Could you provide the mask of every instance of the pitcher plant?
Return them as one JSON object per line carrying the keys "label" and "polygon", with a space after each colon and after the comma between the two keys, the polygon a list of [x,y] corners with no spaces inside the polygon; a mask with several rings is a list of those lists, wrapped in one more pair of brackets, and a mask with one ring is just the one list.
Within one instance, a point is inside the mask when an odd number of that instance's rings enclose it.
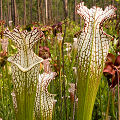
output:
{"label": "pitcher plant", "polygon": [[8,61],[11,62],[12,75],[14,90],[12,94],[13,96],[13,101],[15,108],[15,110],[16,120],[33,120],[34,102],[35,102],[36,90],[39,76],[40,64],[43,60],[43,59],[39,57],[34,53],[32,49],[34,44],[39,40],[40,40],[43,35],[43,34],[39,29],[34,27],[32,31],[31,32],[27,32],[27,30],[21,31],[17,26],[12,32],[7,29],[4,32],[4,36],[5,36],[12,40],[16,45],[18,51],[17,52],[15,55],[8,58]]}
{"label": "pitcher plant", "polygon": [[102,26],[103,22],[112,17],[115,17],[115,12],[116,8],[115,7],[111,5],[106,7],[104,11],[100,8],[95,6],[93,8],[89,9],[85,6],[84,7],[84,2],[83,2],[78,5],[77,6],[77,14],[79,14],[84,20],[84,28],[82,31],[82,32],[78,38],[78,46],[79,64],[80,66],[78,72],[78,82],[77,86],[78,96],[78,108],[77,119],[82,120],[91,120],[92,112],[96,96],[99,86],[103,70],[105,60],[108,53],[109,48],[109,44],[110,42],[113,38],[109,35],[104,32]]}

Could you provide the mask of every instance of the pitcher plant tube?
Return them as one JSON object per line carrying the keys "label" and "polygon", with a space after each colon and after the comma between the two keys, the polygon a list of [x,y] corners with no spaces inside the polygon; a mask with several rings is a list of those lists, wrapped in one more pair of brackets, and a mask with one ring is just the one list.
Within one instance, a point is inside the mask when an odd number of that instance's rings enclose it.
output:
{"label": "pitcher plant tube", "polygon": [[52,115],[54,103],[57,101],[54,99],[55,94],[54,96],[54,94],[50,94],[47,89],[48,89],[48,86],[52,79],[53,80],[55,78],[56,74],[55,72],[51,72],[47,73],[44,72],[43,74],[39,75],[39,81],[37,86],[37,90],[35,102],[35,112],[36,120],[52,120]]}

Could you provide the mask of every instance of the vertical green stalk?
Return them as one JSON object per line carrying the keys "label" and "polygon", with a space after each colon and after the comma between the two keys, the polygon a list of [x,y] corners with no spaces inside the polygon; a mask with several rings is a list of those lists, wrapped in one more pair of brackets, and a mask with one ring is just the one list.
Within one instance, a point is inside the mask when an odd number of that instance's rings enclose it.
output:
{"label": "vertical green stalk", "polygon": [[11,110],[10,113],[11,111],[10,116],[11,114],[10,119],[12,119],[14,118],[14,112],[15,112],[13,108],[13,103],[11,93],[12,89],[11,91],[11,84],[10,80],[11,82],[11,77],[8,73],[8,64],[6,62],[5,68],[6,72],[7,84],[8,90],[8,94],[9,98],[10,106],[9,106]]}
{"label": "vertical green stalk", "polygon": [[110,94],[108,89],[108,101],[106,113],[106,119],[104,120],[109,120],[109,117],[108,119],[109,115],[109,111],[110,99]]}
{"label": "vertical green stalk", "polygon": [[4,99],[4,75],[3,66],[1,70],[2,74],[2,92],[1,90],[2,94],[2,98],[3,108],[3,119],[5,119],[5,111],[4,106],[5,108],[4,104],[5,100]]}
{"label": "vertical green stalk", "polygon": [[[77,97],[76,99],[77,94],[76,96],[77,90],[76,92],[77,86],[77,77],[76,73],[74,74],[75,78],[75,85],[74,98],[73,109],[72,120],[75,120],[75,116],[76,110],[75,112],[76,108],[76,101]],[[78,64],[78,59],[76,57],[77,53],[77,49],[75,48],[74,48],[73,53],[73,60],[71,61],[75,60],[75,65],[77,69],[78,65],[77,62]],[[71,63],[74,64],[74,62]],[[73,66],[73,65],[72,64],[72,66]],[[76,70],[76,72],[77,72],[77,71]]]}
{"label": "vertical green stalk", "polygon": [[63,68],[63,86],[64,90],[63,91],[64,95],[64,99],[65,111],[65,116],[66,120],[68,119],[67,110],[67,102],[66,98],[67,100],[66,95],[66,91],[65,78],[64,65],[64,47],[63,49],[66,35],[67,22],[68,12],[67,6],[68,8],[68,4],[66,0],[63,0],[63,3],[64,7],[63,5],[64,11],[64,18],[65,26],[63,39],[62,44],[62,54]]}
{"label": "vertical green stalk", "polygon": [[62,78],[61,80],[62,75],[62,71],[61,66],[62,58],[61,60],[62,56],[62,51],[61,50],[62,42],[61,40],[59,44],[60,56],[60,85],[61,89],[60,87],[61,91],[61,98],[62,96]]}
{"label": "vertical green stalk", "polygon": [[119,94],[120,96],[119,89],[119,73],[117,68],[116,67],[117,72],[118,82],[118,120],[120,120],[120,97]]}
{"label": "vertical green stalk", "polygon": [[63,102],[62,97],[62,74],[61,65],[62,59],[61,61],[62,56],[61,45],[62,45],[62,41],[60,41],[59,44],[60,56],[59,55],[60,63],[59,61],[60,71],[60,78],[59,82],[60,88],[60,98],[61,96],[60,105],[60,111],[61,115],[60,116],[62,120],[62,114],[63,116],[62,111],[62,100]]}
{"label": "vertical green stalk", "polygon": [[102,99],[101,94],[101,84],[99,87],[99,93],[100,105],[101,117],[103,120],[102,110],[103,112],[102,106],[102,102],[101,97]]}

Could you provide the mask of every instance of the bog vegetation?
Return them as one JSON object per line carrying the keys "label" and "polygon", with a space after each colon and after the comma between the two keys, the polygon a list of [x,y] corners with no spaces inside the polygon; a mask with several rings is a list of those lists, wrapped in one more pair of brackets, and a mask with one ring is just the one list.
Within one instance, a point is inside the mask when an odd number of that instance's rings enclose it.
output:
{"label": "bog vegetation", "polygon": [[120,69],[120,0],[86,0],[82,1],[72,0],[22,0],[24,1],[16,0],[0,0],[1,13],[0,28],[0,105],[0,120],[120,120],[120,95],[119,91]]}

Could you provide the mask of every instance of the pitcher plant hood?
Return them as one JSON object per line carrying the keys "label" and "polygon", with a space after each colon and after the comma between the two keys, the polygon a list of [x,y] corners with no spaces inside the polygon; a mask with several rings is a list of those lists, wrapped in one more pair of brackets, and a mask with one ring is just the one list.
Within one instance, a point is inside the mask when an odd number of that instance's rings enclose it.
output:
{"label": "pitcher plant hood", "polygon": [[27,71],[33,67],[35,65],[43,61],[43,59],[39,57],[34,53],[32,49],[34,44],[38,41],[40,40],[43,35],[43,32],[39,30],[40,29],[34,27],[32,31],[28,32],[27,31],[27,30],[22,31],[18,28],[20,27],[16,27],[12,32],[7,29],[4,32],[4,36],[5,36],[9,38],[15,43],[18,50],[17,54],[15,54],[15,55],[8,58],[8,61],[18,66],[19,68],[20,69],[25,72],[26,71]]}

